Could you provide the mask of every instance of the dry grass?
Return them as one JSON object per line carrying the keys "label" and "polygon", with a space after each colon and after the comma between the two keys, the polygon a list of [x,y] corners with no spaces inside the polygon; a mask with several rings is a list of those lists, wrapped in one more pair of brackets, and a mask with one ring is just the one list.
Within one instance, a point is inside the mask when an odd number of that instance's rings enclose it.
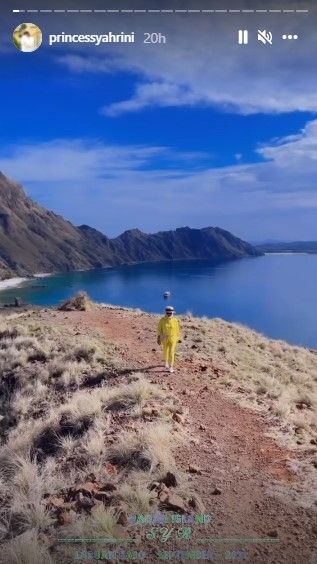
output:
{"label": "dry grass", "polygon": [[[142,409],[156,401],[157,413],[173,403],[157,386],[150,384],[142,374],[124,375],[118,378],[113,345],[94,338],[84,339],[77,332],[36,323],[40,316],[33,314],[24,318],[4,320],[0,327],[0,412],[1,416],[0,443],[0,538],[6,563],[29,564],[73,561],[66,547],[52,547],[56,535],[102,536],[117,535],[118,520],[122,512],[134,514],[157,507],[159,500],[150,490],[151,483],[161,477],[166,471],[175,469],[172,445],[176,428],[173,422],[156,424],[144,420]],[[63,513],[75,514],[68,524],[60,520],[60,510],[49,503],[52,496],[66,504],[67,492],[88,480],[102,484],[106,479],[111,480],[115,489],[114,494],[102,502],[96,498],[78,498],[72,510],[67,506]],[[107,477],[105,470],[108,463],[115,473]]]}
{"label": "dry grass", "polygon": [[62,303],[58,308],[59,310],[64,311],[88,311],[94,308],[94,304],[89,297],[86,292],[80,291],[74,296]]}
{"label": "dry grass", "polygon": [[69,536],[74,536],[78,538],[103,538],[107,537],[114,538],[117,536],[118,525],[117,524],[117,513],[115,509],[111,508],[106,508],[98,506],[91,514],[88,518],[84,516],[78,519],[70,526],[64,527],[61,531],[62,535]]}
{"label": "dry grass", "polygon": [[[151,468],[163,472],[174,468],[174,465],[172,451],[172,442],[171,444],[172,437],[170,425],[163,423],[159,424],[149,425],[142,430],[141,438],[141,442],[145,447],[145,451],[151,462]],[[173,444],[175,448],[178,441],[174,435],[173,438]]]}
{"label": "dry grass", "polygon": [[111,389],[108,394],[104,399],[104,401],[108,408],[114,408],[119,406],[142,405],[148,400],[154,398],[162,398],[164,395],[159,387],[148,382],[142,375],[138,373],[135,375],[137,379],[128,384],[121,385]]}
{"label": "dry grass", "polygon": [[192,358],[200,363],[215,385],[220,387],[244,404],[267,410],[277,422],[282,423],[285,434],[293,437],[293,442],[306,444],[317,438],[317,354],[307,349],[290,345],[282,341],[271,340],[241,325],[229,323],[219,319],[210,320],[206,318],[199,319],[185,316],[182,318],[183,340],[180,351],[184,358]]}
{"label": "dry grass", "polygon": [[39,540],[38,532],[34,529],[31,529],[20,535],[5,545],[3,554],[4,560],[2,561],[11,564],[55,564],[50,554],[47,546],[43,542]]}
{"label": "dry grass", "polygon": [[[163,423],[159,424],[149,424],[142,427],[138,433],[125,431],[120,434],[115,445],[110,448],[107,455],[110,460],[119,466],[125,467],[138,468],[142,470],[148,470],[151,474],[158,473],[173,469],[175,465],[172,452],[172,431],[169,425]],[[176,439],[174,435],[173,440],[174,446],[176,446]]]}
{"label": "dry grass", "polygon": [[96,419],[93,426],[89,430],[86,434],[83,444],[85,451],[90,457],[94,457],[96,458],[105,455],[107,447],[107,434],[111,429],[111,418],[108,416],[102,418]]}
{"label": "dry grass", "polygon": [[130,515],[131,514],[148,514],[152,512],[155,505],[155,495],[145,487],[141,484],[135,484],[123,483],[118,490],[118,494],[125,504]]}

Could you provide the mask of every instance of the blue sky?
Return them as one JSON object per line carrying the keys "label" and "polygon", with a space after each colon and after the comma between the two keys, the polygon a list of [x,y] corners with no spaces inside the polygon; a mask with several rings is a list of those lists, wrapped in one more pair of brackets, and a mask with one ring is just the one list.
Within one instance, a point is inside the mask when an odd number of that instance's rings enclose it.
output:
{"label": "blue sky", "polygon": [[[122,29],[122,19],[100,24],[98,19],[46,20],[36,17],[44,33],[44,46],[34,54],[21,54],[8,43],[0,47],[2,109],[0,113],[0,170],[21,183],[34,199],[77,224],[89,224],[112,236],[135,226],[148,232],[188,225],[194,227],[219,225],[248,240],[281,239],[317,239],[317,198],[315,180],[317,176],[317,82],[316,63],[312,55],[316,42],[311,20],[290,18],[287,24],[269,20],[278,38],[283,30],[296,30],[303,38],[297,49],[280,41],[271,50],[255,43],[252,49],[237,47],[235,40],[235,26],[219,19],[216,30],[211,21],[183,20],[175,16],[159,24],[168,37],[168,46],[143,46],[140,40],[135,46],[84,47],[62,46],[47,48],[47,34],[55,32],[96,33]],[[124,20],[125,31],[135,30],[138,38],[149,28],[149,20]],[[10,18],[6,24],[11,31],[13,24],[21,22]],[[151,28],[156,30],[158,23],[151,19]]]}
{"label": "blue sky", "polygon": [[[200,106],[169,108],[146,107],[142,112],[125,113],[114,117],[101,114],[101,108],[131,95],[140,76],[132,73],[118,72],[114,74],[77,74],[65,73],[65,69],[59,64],[53,62],[48,65],[47,54],[38,52],[28,59],[12,55],[12,64],[8,64],[4,70],[2,95],[5,107],[15,109],[5,113],[2,117],[0,136],[2,146],[16,143],[17,139],[21,142],[41,142],[59,138],[72,139],[102,139],[108,143],[170,146],[180,151],[194,151],[206,153],[204,161],[216,166],[223,166],[235,163],[239,154],[246,163],[261,160],[254,150],[258,145],[268,142],[273,138],[282,137],[298,132],[312,116],[307,112],[293,112],[289,114],[258,114],[246,116],[222,111],[218,108]],[[27,93],[21,105],[21,90]],[[11,73],[13,64],[16,73]],[[183,134],[186,123],[186,135]]]}

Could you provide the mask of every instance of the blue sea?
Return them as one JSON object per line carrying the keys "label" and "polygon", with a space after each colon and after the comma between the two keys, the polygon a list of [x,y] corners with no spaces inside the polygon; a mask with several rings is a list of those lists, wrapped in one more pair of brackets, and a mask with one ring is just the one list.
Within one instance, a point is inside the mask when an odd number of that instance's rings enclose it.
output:
{"label": "blue sea", "polygon": [[27,282],[23,287],[0,292],[0,301],[6,304],[16,296],[20,296],[25,302],[40,305],[56,305],[79,290],[85,290],[95,301],[143,309],[149,312],[162,312],[166,304],[163,298],[163,291],[168,290],[172,293],[169,302],[174,306],[179,314],[189,312],[197,316],[220,317],[229,321],[240,322],[272,338],[283,339],[291,343],[317,349],[317,255],[299,254],[274,254],[261,257],[244,259],[217,264],[207,261],[177,261],[134,265],[80,272],[61,274]]}

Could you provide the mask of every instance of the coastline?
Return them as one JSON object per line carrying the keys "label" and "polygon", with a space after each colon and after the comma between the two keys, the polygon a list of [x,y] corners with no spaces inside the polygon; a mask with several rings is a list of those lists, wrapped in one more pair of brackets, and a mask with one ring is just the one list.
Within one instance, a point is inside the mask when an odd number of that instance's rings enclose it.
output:
{"label": "coastline", "polygon": [[45,278],[53,275],[54,273],[48,272],[50,273],[34,273],[34,275],[29,278],[32,279]]}
{"label": "coastline", "polygon": [[2,280],[0,280],[0,292],[11,288],[17,288],[21,286],[24,282],[45,278],[50,276],[55,273],[35,273],[31,276],[25,277],[13,277],[8,279]]}
{"label": "coastline", "polygon": [[26,281],[30,280],[29,278],[19,277],[14,277],[12,278],[0,281],[0,291],[8,289],[15,287],[19,287]]}
{"label": "coastline", "polygon": [[279,251],[273,252],[273,251],[271,252],[264,252],[265,256],[270,255],[307,255],[316,254],[305,251],[298,252],[292,251]]}

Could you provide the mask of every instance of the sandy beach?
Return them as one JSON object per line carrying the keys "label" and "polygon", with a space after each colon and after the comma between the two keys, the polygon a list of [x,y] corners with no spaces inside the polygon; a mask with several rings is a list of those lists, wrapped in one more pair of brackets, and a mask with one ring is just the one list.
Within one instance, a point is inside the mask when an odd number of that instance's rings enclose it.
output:
{"label": "sandy beach", "polygon": [[28,278],[17,277],[13,277],[13,278],[0,281],[0,291],[14,287],[18,287],[24,282],[28,280]]}
{"label": "sandy beach", "polygon": [[21,286],[25,281],[35,280],[38,279],[45,278],[52,275],[52,273],[36,273],[31,277],[15,277],[8,279],[4,280],[0,280],[0,291],[12,288]]}
{"label": "sandy beach", "polygon": [[53,275],[55,273],[49,272],[51,273],[36,273],[32,276],[35,278],[43,278],[48,277]]}

